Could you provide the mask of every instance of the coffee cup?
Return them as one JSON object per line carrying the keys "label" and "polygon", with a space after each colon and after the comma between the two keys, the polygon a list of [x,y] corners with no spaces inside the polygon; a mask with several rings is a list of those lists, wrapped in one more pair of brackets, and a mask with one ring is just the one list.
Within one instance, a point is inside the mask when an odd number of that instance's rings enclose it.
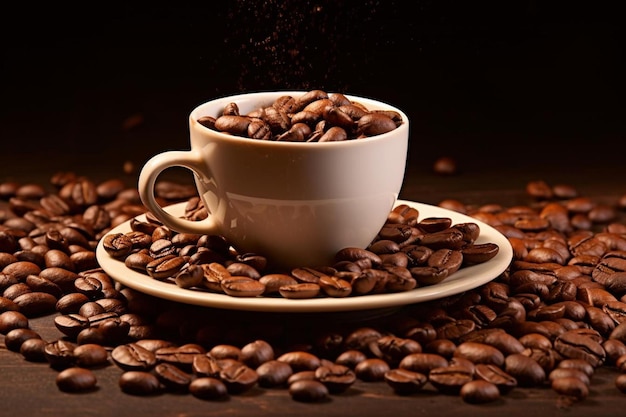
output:
{"label": "coffee cup", "polygon": [[[384,112],[398,116],[395,128],[384,133],[339,140],[310,140],[297,141],[278,138],[275,132],[271,138],[258,139],[222,131],[207,125],[206,120],[216,120],[228,108],[232,114],[233,102],[239,115],[255,114],[279,101],[303,101],[307,91],[248,92],[214,99],[197,106],[189,115],[190,150],[167,150],[151,157],[141,169],[138,188],[142,202],[153,215],[166,226],[177,232],[223,236],[237,253],[263,255],[272,269],[331,265],[336,252],[347,247],[366,248],[380,231],[400,193],[406,168],[409,132],[409,119],[403,111],[389,104],[373,99],[341,94],[337,96],[355,103],[371,112]],[[155,186],[162,172],[174,166],[192,171],[199,196],[209,214],[203,220],[191,220],[172,214],[161,206],[155,195]],[[325,122],[316,128],[322,130]]]}

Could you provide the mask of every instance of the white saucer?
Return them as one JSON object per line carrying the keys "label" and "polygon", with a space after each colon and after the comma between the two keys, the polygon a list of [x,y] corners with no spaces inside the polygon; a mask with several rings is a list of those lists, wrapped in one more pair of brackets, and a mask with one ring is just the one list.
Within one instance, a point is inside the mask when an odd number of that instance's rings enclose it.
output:
{"label": "white saucer", "polygon": [[[420,287],[413,290],[398,293],[378,294],[340,298],[293,299],[266,297],[245,298],[181,288],[172,283],[160,281],[126,267],[124,263],[111,257],[104,249],[101,240],[96,249],[97,260],[106,273],[118,282],[137,291],[161,298],[182,303],[222,309],[271,312],[329,312],[366,310],[396,307],[433,300],[470,290],[488,282],[500,275],[510,264],[513,254],[512,248],[507,238],[492,227],[467,215],[435,206],[398,199],[397,205],[406,204],[419,210],[419,218],[434,217],[449,217],[455,223],[473,222],[479,225],[481,233],[476,243],[496,243],[499,247],[498,254],[488,262],[468,267],[463,267],[440,283],[434,285]],[[174,215],[183,215],[186,202],[170,205],[166,210]],[[131,231],[130,220],[113,229],[108,233],[125,233]],[[145,222],[145,214],[137,217]]]}

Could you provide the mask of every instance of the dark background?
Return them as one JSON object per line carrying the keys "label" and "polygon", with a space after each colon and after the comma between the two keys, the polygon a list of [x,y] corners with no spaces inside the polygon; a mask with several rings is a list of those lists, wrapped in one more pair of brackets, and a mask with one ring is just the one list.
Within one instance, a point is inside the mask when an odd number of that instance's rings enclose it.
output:
{"label": "dark background", "polygon": [[437,156],[451,156],[458,161],[460,171],[496,170],[519,164],[536,171],[551,166],[564,171],[611,168],[610,175],[622,175],[626,149],[625,102],[625,52],[623,16],[613,2],[519,1],[248,1],[234,0],[188,5],[183,2],[161,4],[109,6],[106,2],[70,8],[53,2],[35,6],[26,3],[2,14],[0,180],[25,177],[36,170],[80,170],[82,166],[117,174],[126,160],[140,166],[149,156],[166,149],[188,149],[187,114],[197,105],[214,97],[248,91],[276,89],[322,89],[372,97],[397,105],[409,114],[411,121],[411,168],[429,170]]}

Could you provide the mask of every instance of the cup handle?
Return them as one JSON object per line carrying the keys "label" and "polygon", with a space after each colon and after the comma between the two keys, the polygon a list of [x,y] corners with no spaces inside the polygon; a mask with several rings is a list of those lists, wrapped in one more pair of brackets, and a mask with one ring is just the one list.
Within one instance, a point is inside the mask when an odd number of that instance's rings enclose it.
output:
{"label": "cup handle", "polygon": [[178,232],[201,234],[221,234],[211,215],[202,220],[194,221],[174,216],[163,209],[156,200],[155,195],[155,185],[159,176],[164,170],[174,167],[182,167],[190,170],[201,178],[205,176],[203,173],[204,165],[200,153],[192,151],[167,151],[156,155],[149,159],[142,168],[139,176],[138,185],[138,190],[143,204],[151,211],[153,215],[169,228]]}

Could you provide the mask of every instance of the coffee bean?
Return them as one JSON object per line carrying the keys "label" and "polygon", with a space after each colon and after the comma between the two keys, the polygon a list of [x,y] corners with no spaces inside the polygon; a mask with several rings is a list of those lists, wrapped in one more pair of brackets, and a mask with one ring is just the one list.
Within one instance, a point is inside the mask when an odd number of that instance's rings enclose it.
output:
{"label": "coffee bean", "polygon": [[497,386],[494,384],[485,380],[478,379],[469,382],[462,386],[460,390],[460,397],[466,402],[474,404],[481,404],[494,401],[500,397],[500,392]]}
{"label": "coffee bean", "polygon": [[322,365],[315,369],[315,379],[323,383],[328,389],[329,393],[336,394],[344,392],[354,384],[357,378],[355,371],[347,366],[338,364],[331,363],[326,365]]}
{"label": "coffee bean", "polygon": [[206,400],[224,400],[228,398],[228,392],[225,384],[217,378],[207,377],[200,377],[191,381],[188,388],[189,391],[194,397]]}
{"label": "coffee bean", "polygon": [[108,363],[108,351],[103,346],[96,344],[83,344],[76,347],[73,351],[73,355],[77,366],[85,368],[92,368],[104,366]]}
{"label": "coffee bean", "polygon": [[44,349],[44,353],[47,360],[52,368],[62,370],[74,366],[75,358],[73,352],[77,345],[75,343],[60,339],[58,340],[47,343]]}
{"label": "coffee bean", "polygon": [[541,367],[537,361],[521,353],[520,353],[507,356],[504,365],[504,371],[517,380],[519,386],[525,387],[541,385],[546,379],[546,375],[545,370]]}
{"label": "coffee bean", "polygon": [[475,375],[476,377],[491,383],[496,386],[501,394],[506,394],[517,386],[517,379],[507,373],[500,367],[493,364],[476,364],[475,371]]}
{"label": "coffee bean", "polygon": [[72,368],[67,368],[61,371],[57,374],[56,381],[57,386],[61,391],[70,392],[82,392],[94,390],[97,385],[97,380],[95,374],[91,371],[87,369],[78,367],[70,367]]}
{"label": "coffee bean", "polygon": [[274,349],[266,340],[256,340],[247,344],[241,348],[240,360],[248,366],[252,368],[256,368],[266,362],[274,359]]}
{"label": "coffee bean", "polygon": [[145,371],[125,371],[120,377],[118,383],[121,390],[127,394],[141,396],[150,396],[160,394],[162,391],[162,387],[157,377],[152,373]]}
{"label": "coffee bean", "polygon": [[225,367],[220,372],[220,379],[226,386],[228,393],[233,394],[240,394],[249,390],[257,384],[259,378],[257,372],[253,369],[243,364],[233,364]]}
{"label": "coffee bean", "polygon": [[47,360],[45,353],[45,347],[47,343],[44,339],[34,337],[30,339],[24,340],[21,345],[19,351],[25,360],[32,362],[46,362]]}
{"label": "coffee bean", "polygon": [[168,363],[160,363],[155,366],[154,371],[155,374],[161,383],[167,390],[175,392],[187,392],[190,383],[192,379],[191,375],[172,364]]}
{"label": "coffee bean", "polygon": [[294,382],[289,385],[289,394],[294,400],[302,402],[323,402],[328,400],[330,395],[327,387],[321,382],[314,380],[302,379]]}
{"label": "coffee bean", "polygon": [[258,376],[258,385],[265,388],[272,387],[276,387],[285,386],[289,378],[293,373],[291,366],[286,362],[275,360],[271,360],[264,362],[255,369]]}
{"label": "coffee bean", "polygon": [[117,366],[126,371],[149,371],[156,365],[157,361],[156,354],[146,349],[135,343],[130,343],[115,347],[111,353],[111,358]]}
{"label": "coffee bean", "polygon": [[400,395],[409,395],[417,392],[421,390],[428,380],[427,375],[422,373],[402,368],[395,368],[388,371],[384,374],[384,381],[392,388],[394,392]]}
{"label": "coffee bean", "polygon": [[18,311],[5,311],[0,314],[0,334],[6,335],[10,331],[14,329],[21,328],[29,328],[29,320],[27,316],[22,313]]}
{"label": "coffee bean", "polygon": [[354,371],[357,377],[361,380],[369,382],[376,381],[380,381],[384,380],[384,376],[386,372],[390,370],[389,364],[385,361],[381,359],[377,358],[368,358],[358,363],[355,367]]}

